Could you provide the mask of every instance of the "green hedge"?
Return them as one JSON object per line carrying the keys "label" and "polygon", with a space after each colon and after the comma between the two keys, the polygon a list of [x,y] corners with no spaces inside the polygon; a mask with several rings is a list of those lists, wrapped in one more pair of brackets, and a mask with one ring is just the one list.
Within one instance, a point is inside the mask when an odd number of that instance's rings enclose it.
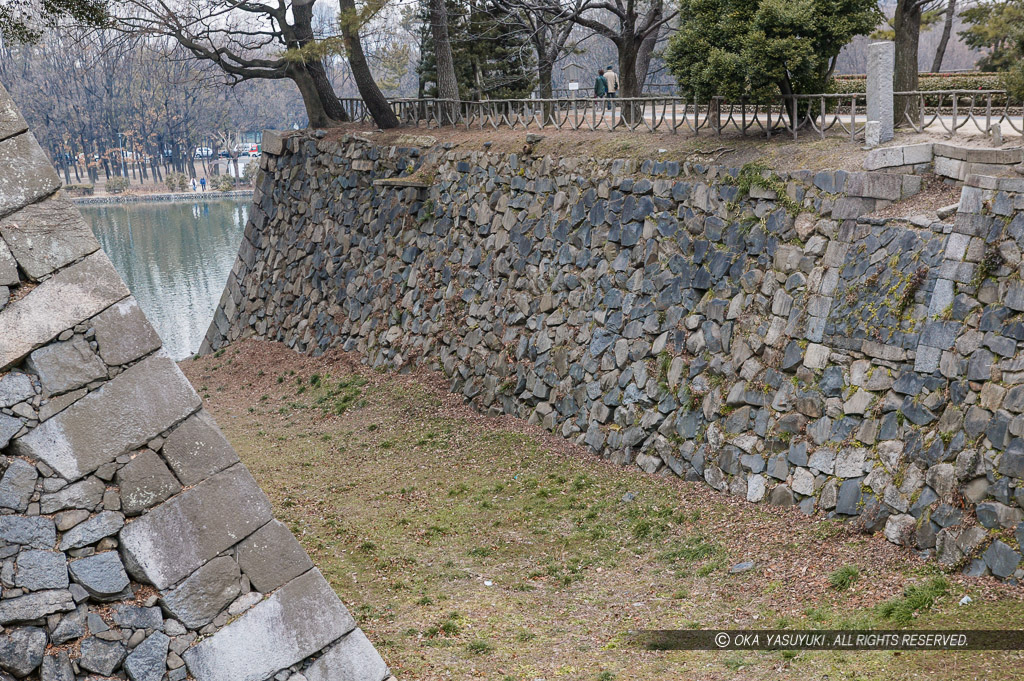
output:
{"label": "green hedge", "polygon": [[[1004,90],[1003,74],[997,73],[959,73],[957,74],[920,74],[918,90],[923,91],[950,90]],[[866,76],[837,76],[830,83],[829,92],[836,93],[862,93],[866,91]]]}

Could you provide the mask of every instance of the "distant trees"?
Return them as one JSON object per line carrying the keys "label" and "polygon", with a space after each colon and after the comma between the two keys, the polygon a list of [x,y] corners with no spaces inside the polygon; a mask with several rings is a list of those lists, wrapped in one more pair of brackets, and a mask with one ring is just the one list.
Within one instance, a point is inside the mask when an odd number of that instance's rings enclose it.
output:
{"label": "distant trees", "polygon": [[782,95],[824,92],[840,49],[855,36],[871,32],[882,19],[875,0],[680,0],[681,23],[678,30],[670,39],[664,58],[684,94],[701,99],[721,95],[732,98],[747,97],[757,100]]}
{"label": "distant trees", "polygon": [[97,27],[103,26],[107,18],[107,0],[45,0],[38,2],[31,0],[0,0],[0,38],[23,43],[37,42],[42,36],[45,29],[52,28],[62,21],[73,20],[82,25]]}
{"label": "distant trees", "polygon": [[984,0],[971,7],[964,9],[961,15],[968,27],[959,34],[968,46],[985,51],[977,66],[984,71],[999,71],[1008,69],[1019,60],[1021,44],[1024,43],[1024,0]]}
{"label": "distant trees", "polygon": [[93,183],[101,175],[118,177],[126,172],[136,181],[162,181],[167,171],[194,173],[195,147],[230,148],[229,142],[237,131],[288,126],[305,121],[301,103],[281,81],[251,81],[230,89],[219,86],[213,66],[193,61],[186,50],[165,40],[136,38],[125,41],[111,30],[93,31],[67,30],[47,33],[34,45],[0,42],[0,81],[9,90],[67,183]]}
{"label": "distant trees", "polygon": [[987,0],[965,10],[961,15],[968,27],[959,34],[968,45],[986,52],[979,62],[980,69],[988,71],[1004,71],[1004,86],[1016,102],[1024,101],[1024,0]]}

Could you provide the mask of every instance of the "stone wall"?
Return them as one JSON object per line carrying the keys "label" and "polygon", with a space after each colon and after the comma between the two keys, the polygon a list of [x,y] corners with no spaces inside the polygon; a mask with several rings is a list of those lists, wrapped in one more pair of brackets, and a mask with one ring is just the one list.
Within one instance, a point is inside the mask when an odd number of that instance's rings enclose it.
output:
{"label": "stone wall", "polygon": [[337,142],[302,134],[267,138],[250,223],[203,349],[209,351],[246,336],[281,341],[300,351],[317,353],[335,345],[361,353],[372,366],[426,365],[445,372],[455,390],[486,412],[515,414],[583,444],[608,459],[656,474],[674,474],[756,502],[799,507],[804,513],[843,517],[937,558],[948,568],[1020,580],[1021,506],[1024,501],[1024,287],[1018,275],[1024,238],[1024,180],[973,177],[953,219],[882,220],[860,216],[916,190],[920,178],[886,173],[796,172],[787,175],[659,161],[604,161],[466,152],[446,147],[380,146],[352,135]]}
{"label": "stone wall", "polygon": [[389,676],[388,668],[286,526],[273,519],[269,502],[202,406],[200,398],[171,359],[162,354],[159,339],[73,205],[59,193],[60,181],[6,93],[0,88],[0,679],[25,678],[58,681],[103,677],[148,681],[261,681],[272,677],[279,681],[380,681]]}

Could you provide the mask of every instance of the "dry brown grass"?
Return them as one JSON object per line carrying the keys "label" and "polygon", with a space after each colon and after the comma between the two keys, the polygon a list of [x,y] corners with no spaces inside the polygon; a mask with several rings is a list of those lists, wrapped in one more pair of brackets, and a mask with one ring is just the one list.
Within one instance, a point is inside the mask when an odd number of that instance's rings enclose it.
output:
{"label": "dry brown grass", "polygon": [[[426,371],[401,376],[370,371],[342,352],[315,359],[298,355],[277,344],[247,342],[182,366],[225,432],[270,497],[277,515],[289,524],[401,679],[658,679],[1019,679],[1021,653],[802,652],[792,656],[775,653],[653,652],[629,648],[622,637],[627,630],[645,628],[834,627],[883,623],[874,606],[935,575],[935,567],[876,537],[850,534],[838,523],[805,517],[795,510],[753,505],[671,477],[652,476],[608,464],[566,441],[515,419],[482,417],[446,391],[443,379]],[[913,627],[1022,628],[1024,615],[1020,588],[950,575],[951,588],[932,611],[919,613]],[[849,564],[859,567],[859,578],[842,592],[829,584],[832,573]],[[756,570],[731,576],[727,567],[744,560],[756,561]],[[975,600],[969,607],[956,605],[965,593]]]}

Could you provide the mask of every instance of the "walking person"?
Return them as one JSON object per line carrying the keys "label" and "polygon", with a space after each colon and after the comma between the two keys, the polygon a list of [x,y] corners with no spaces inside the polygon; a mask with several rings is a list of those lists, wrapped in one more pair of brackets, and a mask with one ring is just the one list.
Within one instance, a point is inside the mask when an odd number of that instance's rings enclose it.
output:
{"label": "walking person", "polygon": [[[594,93],[595,99],[602,99],[606,97],[608,93],[608,82],[604,75],[605,71],[603,69],[599,69],[594,86]],[[595,108],[600,108],[600,103],[598,103]]]}
{"label": "walking person", "polygon": [[191,180],[192,191],[195,192],[197,189],[196,181],[194,177]]}
{"label": "walking person", "polygon": [[610,101],[616,98],[619,87],[619,80],[617,75],[610,66],[609,68],[605,70],[604,75],[608,88],[606,96],[608,100],[607,107],[608,111],[614,109],[614,102]]}
{"label": "walking person", "polygon": [[205,177],[201,177],[203,178],[200,178],[200,185],[203,192],[207,191],[206,190],[206,186],[207,182]]}

